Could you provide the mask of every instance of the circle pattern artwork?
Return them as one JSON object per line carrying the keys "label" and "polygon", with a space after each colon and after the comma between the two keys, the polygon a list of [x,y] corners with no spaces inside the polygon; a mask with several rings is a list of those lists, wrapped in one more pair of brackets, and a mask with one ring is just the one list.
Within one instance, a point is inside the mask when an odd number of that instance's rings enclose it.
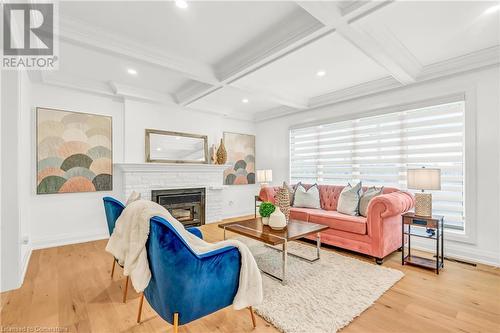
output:
{"label": "circle pattern artwork", "polygon": [[227,161],[228,167],[224,172],[224,185],[238,185],[255,184],[255,136],[252,135],[224,132],[224,144],[227,151]]}
{"label": "circle pattern artwork", "polygon": [[37,108],[37,194],[43,194],[77,192],[112,191],[112,122],[111,117],[99,115],[41,108]]}

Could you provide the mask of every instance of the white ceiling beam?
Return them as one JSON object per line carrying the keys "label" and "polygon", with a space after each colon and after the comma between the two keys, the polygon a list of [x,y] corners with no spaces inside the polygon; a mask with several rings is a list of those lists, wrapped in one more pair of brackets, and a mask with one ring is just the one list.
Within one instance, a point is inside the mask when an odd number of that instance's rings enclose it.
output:
{"label": "white ceiling beam", "polygon": [[[306,10],[311,15],[304,15],[303,11],[296,12],[261,36],[259,36],[242,48],[221,61],[221,65],[215,65],[216,73],[220,80],[220,84],[216,86],[203,88],[198,84],[195,90],[192,86],[181,90],[176,95],[181,105],[188,105],[228,85],[245,90],[250,93],[263,94],[262,92],[256,92],[255,88],[241,87],[234,83],[265,66],[269,65],[285,56],[294,52],[334,32],[336,28],[336,22],[330,22],[331,16],[328,10],[322,15],[321,10],[315,12],[317,16]],[[349,9],[342,18],[345,22],[355,20],[384,6],[391,1],[380,2],[363,1],[361,5],[356,3],[350,4]],[[289,96],[276,96],[272,94],[264,94],[270,100],[295,109],[304,109],[309,107],[309,102],[301,101]],[[396,74],[405,82],[414,80],[403,73]],[[394,67],[393,72],[401,72],[400,68],[394,66],[390,60],[385,62],[388,67]],[[334,3],[320,2],[329,7],[333,5],[332,9],[339,14],[339,10]]]}
{"label": "white ceiling beam", "polygon": [[119,83],[114,81],[107,82],[113,91],[115,95],[120,97],[146,101],[152,102],[165,103],[175,103],[174,99],[170,94],[166,94],[149,90],[143,89]]}
{"label": "white ceiling beam", "polygon": [[184,88],[183,92],[191,91],[191,93],[185,93],[184,98],[176,94],[176,99],[179,104],[183,106],[187,106],[190,105],[206,96],[226,87],[230,87],[233,89],[237,89],[248,94],[249,97],[261,98],[275,103],[294,108],[303,109],[308,108],[308,100],[287,96],[283,96],[271,93],[261,90],[255,88],[237,87],[224,83],[217,86],[207,87],[198,82],[194,82]]}
{"label": "white ceiling beam", "polygon": [[[78,77],[71,75],[65,75],[57,72],[45,71],[36,71],[40,73],[39,78],[41,83],[53,86],[61,87],[98,95],[115,98],[120,98],[124,100],[136,100],[144,102],[177,106],[179,106],[169,94],[163,94],[159,92],[139,88],[113,81],[105,82]],[[252,115],[233,113],[216,112],[191,108],[189,109],[193,111],[205,114],[209,113],[218,116],[233,119],[248,121],[254,121]]]}
{"label": "white ceiling beam", "polygon": [[233,85],[236,81],[298,49],[332,32],[332,28],[325,28],[322,24],[302,10],[298,9],[288,17],[271,28],[266,32],[250,41],[244,46],[220,61],[214,68],[220,83],[209,88],[199,83],[192,83],[182,88],[175,94],[180,105],[186,106],[224,87],[229,86],[245,91],[252,96],[259,97],[290,107],[303,109],[308,107],[307,101],[290,96],[280,96],[254,88],[237,86]]}
{"label": "white ceiling beam", "polygon": [[[66,19],[61,21],[60,32],[60,36],[62,40],[75,44],[93,48],[102,52],[107,52],[116,55],[160,66],[177,73],[183,76],[194,80],[177,93],[175,99],[177,103],[183,106],[187,106],[191,104],[195,101],[216,91],[227,85],[229,80],[234,80],[234,76],[229,77],[225,80],[218,80],[212,68],[199,63],[173,57],[162,54],[155,50],[146,50],[143,45],[135,44],[129,41],[125,42],[121,39],[111,35],[108,31],[104,31],[97,28],[89,28],[76,20],[68,20]],[[289,98],[282,96],[277,96],[259,91],[254,91],[250,89],[245,90],[253,96],[259,96],[285,105],[304,108],[307,107],[307,101],[299,101],[293,98]]]}
{"label": "white ceiling beam", "polygon": [[417,77],[421,71],[422,67],[415,58],[403,45],[399,40],[387,30],[375,29],[369,34],[358,29],[349,24],[349,18],[343,16],[340,9],[335,2],[297,2],[301,7],[328,27],[330,27],[334,29],[366,55],[388,71],[389,74],[404,85],[415,82]]}
{"label": "white ceiling beam", "polygon": [[308,107],[308,99],[301,99],[289,96],[282,96],[254,88],[249,88],[237,86],[237,87],[226,83],[222,83],[218,85],[207,88],[197,82],[192,84],[190,88],[184,88],[191,90],[191,95],[182,90],[184,97],[182,98],[177,95],[176,96],[177,103],[183,106],[188,106],[201,99],[217,91],[226,87],[230,87],[233,89],[237,89],[246,93],[251,97],[261,98],[275,103],[294,108],[303,109]]}
{"label": "white ceiling beam", "polygon": [[256,122],[259,122],[271,119],[282,117],[287,115],[296,113],[300,111],[296,109],[284,106],[280,106],[272,109],[259,112],[256,113],[253,120]]}
{"label": "white ceiling beam", "polygon": [[219,83],[220,84],[214,85],[208,85],[200,82],[194,81],[190,81],[179,90],[175,95],[178,104],[182,106],[187,106],[204,97],[218,90],[222,89],[223,85]]}
{"label": "white ceiling beam", "polygon": [[60,18],[59,36],[61,40],[78,45],[82,45],[103,52],[145,63],[152,64],[174,72],[181,76],[209,84],[218,84],[218,80],[211,66],[210,66],[186,59],[174,57],[159,51],[145,48],[142,44],[135,43],[129,40],[125,42],[122,37],[114,35],[108,31],[94,27],[92,28],[76,19]]}
{"label": "white ceiling beam", "polygon": [[216,73],[220,80],[229,83],[263,66],[280,58],[299,47],[327,33],[331,29],[323,29],[324,25],[312,16],[306,13],[298,6],[293,12],[279,22],[268,28],[268,30],[256,36],[239,48],[222,59],[214,66]]}
{"label": "white ceiling beam", "polygon": [[[304,109],[308,108],[308,100],[306,99],[299,98],[288,96],[282,96],[278,94],[270,93],[263,90],[259,90],[255,88],[248,88],[239,86],[235,89],[238,89],[252,95],[252,96],[266,100],[289,107],[299,109]],[[233,89],[236,87],[232,87]]]}
{"label": "white ceiling beam", "polygon": [[[495,66],[500,66],[500,46],[497,45],[471,53],[424,66],[424,67],[416,82],[419,83],[439,78],[460,74],[465,72],[476,71]],[[354,99],[386,92],[401,88],[402,84],[390,76],[383,78],[367,82],[351,87],[339,90],[333,91],[311,98],[309,102],[310,106],[309,110],[328,105],[332,105]],[[281,108],[274,110],[269,110],[262,112],[256,114],[256,121],[260,121],[280,117],[298,112],[297,110]]]}
{"label": "white ceiling beam", "polygon": [[375,11],[395,1],[393,0],[374,1],[368,0],[358,0],[354,1],[351,1],[351,4],[346,6],[340,6],[342,15],[347,22],[350,23],[354,22],[359,19],[370,14]]}

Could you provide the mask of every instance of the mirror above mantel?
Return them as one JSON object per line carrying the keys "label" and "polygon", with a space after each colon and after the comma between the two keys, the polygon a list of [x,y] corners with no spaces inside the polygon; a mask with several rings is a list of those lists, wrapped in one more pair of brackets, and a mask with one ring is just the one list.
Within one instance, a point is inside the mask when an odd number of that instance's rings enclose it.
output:
{"label": "mirror above mantel", "polygon": [[145,140],[145,144],[146,162],[151,163],[185,163],[208,164],[208,138],[204,135],[149,129],[146,129]]}

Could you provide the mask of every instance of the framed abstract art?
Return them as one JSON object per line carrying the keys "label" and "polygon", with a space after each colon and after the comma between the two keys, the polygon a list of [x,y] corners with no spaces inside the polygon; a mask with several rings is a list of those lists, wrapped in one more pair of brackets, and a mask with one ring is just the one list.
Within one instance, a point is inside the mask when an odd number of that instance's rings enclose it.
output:
{"label": "framed abstract art", "polygon": [[112,172],[113,168],[112,153],[112,118],[108,116],[38,107],[36,111],[37,181],[37,194],[69,193],[82,192],[108,191],[112,190]]}
{"label": "framed abstract art", "polygon": [[234,133],[228,132],[224,132],[223,135],[224,144],[227,152],[227,160],[226,164],[229,166],[224,172],[224,185],[236,185],[255,184],[255,136],[253,135]]}

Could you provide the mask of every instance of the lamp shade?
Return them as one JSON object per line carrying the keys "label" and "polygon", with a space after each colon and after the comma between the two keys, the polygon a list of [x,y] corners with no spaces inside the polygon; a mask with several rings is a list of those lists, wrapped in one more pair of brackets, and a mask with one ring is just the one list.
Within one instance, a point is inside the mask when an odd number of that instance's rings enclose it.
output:
{"label": "lamp shade", "polygon": [[428,190],[441,190],[441,173],[440,169],[432,168],[420,168],[418,169],[407,169],[407,186],[409,189]]}
{"label": "lamp shade", "polygon": [[272,170],[257,170],[257,182],[261,183],[265,183],[273,181],[272,180]]}

